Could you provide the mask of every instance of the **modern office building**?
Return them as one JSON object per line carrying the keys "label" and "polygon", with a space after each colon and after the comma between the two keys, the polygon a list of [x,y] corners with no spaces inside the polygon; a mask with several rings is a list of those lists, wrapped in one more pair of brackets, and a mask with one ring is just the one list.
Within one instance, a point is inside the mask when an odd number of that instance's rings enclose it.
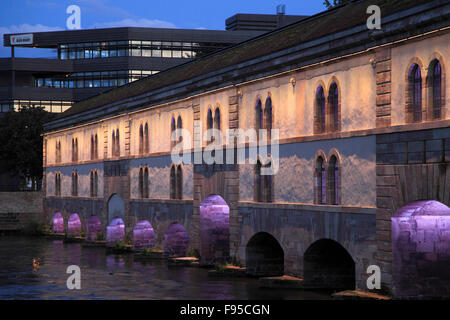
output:
{"label": "modern office building", "polygon": [[[42,106],[50,112],[62,112],[68,109],[73,103],[101,93],[110,89],[189,61],[251,38],[290,22],[304,18],[304,16],[287,16],[283,20],[282,13],[275,15],[245,15],[245,20],[240,13],[227,20],[227,30],[196,30],[128,27],[117,28],[43,32],[28,34],[4,34],[4,46],[11,47],[11,58],[0,58],[0,113],[28,105]],[[54,49],[57,53],[55,58],[15,58],[15,47],[26,47]]]}

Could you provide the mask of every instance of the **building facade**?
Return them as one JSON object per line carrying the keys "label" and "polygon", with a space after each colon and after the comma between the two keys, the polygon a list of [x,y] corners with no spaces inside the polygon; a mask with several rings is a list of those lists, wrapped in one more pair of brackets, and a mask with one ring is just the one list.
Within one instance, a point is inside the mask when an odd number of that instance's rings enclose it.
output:
{"label": "building facade", "polygon": [[[44,217],[49,224],[55,215],[62,216],[64,229],[69,230],[68,220],[77,218],[84,229],[92,216],[98,217],[104,234],[113,238],[118,224],[124,229],[122,237],[132,240],[136,226],[144,219],[151,224],[154,244],[169,253],[181,255],[197,251],[204,265],[231,260],[246,266],[249,273],[255,275],[295,275],[303,278],[307,287],[367,290],[368,268],[374,265],[380,267],[382,288],[396,296],[440,296],[449,294],[448,272],[441,268],[448,261],[450,184],[450,108],[446,76],[450,38],[448,26],[450,7],[449,1],[379,1],[352,2],[219,52],[79,103],[47,125],[44,137]],[[233,151],[245,150],[245,164],[194,161],[200,151],[208,151],[211,139],[203,135],[210,127],[225,133],[227,129],[278,129],[269,141],[269,158],[250,159],[251,137]],[[425,264],[438,266],[440,281],[435,284],[436,275],[423,275],[400,280],[396,274],[401,270],[418,269],[417,265],[407,259],[397,263],[393,253],[402,251],[401,241],[411,243],[413,239],[403,232],[398,243],[393,217],[403,217],[401,209],[409,205],[416,214],[436,216],[439,222],[422,230],[414,229],[428,245],[425,251],[413,246]],[[366,8],[373,3],[381,7],[383,17],[382,31],[368,30]],[[182,138],[184,161],[173,161],[172,149]],[[275,175],[261,175],[261,169],[276,164],[278,169]],[[179,138],[174,131],[182,128],[190,134]],[[404,288],[406,282],[417,283],[414,289]],[[275,160],[275,144],[280,147]]]}

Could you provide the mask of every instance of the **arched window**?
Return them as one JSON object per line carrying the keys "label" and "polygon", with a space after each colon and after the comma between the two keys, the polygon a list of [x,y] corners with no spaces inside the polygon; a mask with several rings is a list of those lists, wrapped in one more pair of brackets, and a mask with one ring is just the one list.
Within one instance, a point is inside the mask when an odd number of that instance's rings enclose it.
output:
{"label": "arched window", "polygon": [[91,135],[91,148],[90,159],[93,160],[94,160],[94,137],[95,136]]}
{"label": "arched window", "polygon": [[315,176],[315,203],[318,204],[325,204],[326,202],[326,184],[325,163],[323,157],[319,156],[316,161]]}
{"label": "arched window", "polygon": [[144,184],[143,171],[142,166],[139,171],[139,197],[142,198],[143,198],[144,190]]}
{"label": "arched window", "polygon": [[182,199],[183,197],[183,176],[181,164],[177,166],[176,179],[176,199]]}
{"label": "arched window", "polygon": [[264,115],[264,129],[268,130],[267,131],[267,137],[270,141],[271,136],[272,124],[272,102],[270,97],[269,96],[266,100],[265,104]]}
{"label": "arched window", "polygon": [[254,196],[255,202],[262,202],[263,200],[263,182],[261,178],[261,168],[262,166],[260,161],[258,160],[256,165],[255,168],[255,183]]}
{"label": "arched window", "polygon": [[208,144],[214,141],[214,138],[212,134],[211,129],[213,129],[214,123],[214,121],[212,111],[211,109],[208,109],[207,116],[207,131],[208,129],[207,136],[207,144]]}
{"label": "arched window", "polygon": [[97,197],[98,195],[98,175],[97,170],[95,170],[94,175],[94,197]]}
{"label": "arched window", "polygon": [[[220,133],[221,127],[221,120],[220,109],[218,108],[215,109],[214,118],[214,129],[218,130]],[[219,135],[218,137],[214,137],[214,140],[218,140],[220,144],[221,140],[221,136]]]}
{"label": "arched window", "polygon": [[120,142],[119,129],[116,129],[116,140],[115,153],[116,151],[115,155],[117,156],[120,156]]}
{"label": "arched window", "polygon": [[149,151],[149,132],[148,125],[146,122],[144,129],[144,137],[143,141],[144,143],[144,147],[143,149],[144,153],[148,153]]}
{"label": "arched window", "polygon": [[61,145],[60,141],[56,141],[55,160],[56,163],[60,163],[61,161]]}
{"label": "arched window", "polygon": [[170,172],[170,198],[172,199],[176,199],[176,170],[175,165],[172,165]]}
{"label": "arched window", "polygon": [[173,140],[174,134],[176,130],[176,124],[175,119],[173,116],[171,119],[171,128],[170,143],[171,147],[174,147],[176,143],[176,142],[177,141]]}
{"label": "arched window", "polygon": [[143,125],[141,124],[139,128],[139,154],[142,154],[143,152],[144,138]]}
{"label": "arched window", "polygon": [[432,108],[432,119],[440,119],[442,116],[441,108],[442,110],[442,74],[441,65],[439,61],[436,59],[431,62],[429,70],[431,70],[431,77],[430,81],[432,98],[431,96]]}
{"label": "arched window", "polygon": [[94,173],[92,170],[90,173],[90,197],[94,197]]}
{"label": "arched window", "polygon": [[330,87],[329,92],[328,101],[330,109],[329,111],[330,117],[329,128],[330,131],[335,132],[339,130],[339,95],[337,83],[333,82]]}
{"label": "arched window", "polygon": [[77,196],[78,194],[78,174],[75,170],[73,173],[72,171],[72,196]]}
{"label": "arched window", "polygon": [[112,134],[112,141],[111,145],[112,147],[112,151],[111,155],[114,156],[115,156],[116,152],[115,150],[116,146],[116,139],[115,132],[113,129]]}
{"label": "arched window", "polygon": [[94,159],[98,159],[98,138],[97,134],[95,134],[94,139]]}
{"label": "arched window", "polygon": [[[181,116],[178,116],[177,123],[177,129],[181,129],[180,130],[183,128],[182,124],[182,120]],[[182,141],[182,138],[181,131],[177,131],[180,132],[177,135],[177,141],[180,142]]]}
{"label": "arched window", "polygon": [[314,125],[315,133],[324,133],[325,131],[325,99],[324,90],[322,86],[319,86],[316,91],[315,104],[315,121]]}
{"label": "arched window", "polygon": [[[412,122],[420,122],[422,119],[422,80],[421,71],[419,65],[413,64],[410,69],[408,75],[409,101],[410,105],[408,109],[408,112],[412,113]],[[411,119],[411,116],[408,118]]]}
{"label": "arched window", "polygon": [[[267,202],[272,202],[273,196],[273,178],[272,174],[265,174],[267,175],[263,175],[264,185],[264,201]],[[270,168],[271,166],[271,162],[270,162],[263,167],[267,168]]]}
{"label": "arched window", "polygon": [[328,178],[329,196],[330,204],[336,205],[339,204],[339,196],[338,192],[339,188],[339,173],[338,162],[337,158],[334,154],[329,160],[328,169]]}
{"label": "arched window", "polygon": [[79,139],[75,138],[75,161],[78,161],[78,140]]}
{"label": "arched window", "polygon": [[263,129],[264,127],[263,121],[263,117],[262,104],[260,99],[258,99],[255,109],[255,118],[256,122],[255,124],[255,128],[257,131],[257,136],[259,133],[258,129]]}
{"label": "arched window", "polygon": [[148,167],[145,167],[144,173],[143,186],[143,196],[144,198],[148,198],[149,196],[149,174]]}
{"label": "arched window", "polygon": [[56,172],[55,175],[55,194],[56,196],[60,196],[61,194],[61,174],[58,172]]}

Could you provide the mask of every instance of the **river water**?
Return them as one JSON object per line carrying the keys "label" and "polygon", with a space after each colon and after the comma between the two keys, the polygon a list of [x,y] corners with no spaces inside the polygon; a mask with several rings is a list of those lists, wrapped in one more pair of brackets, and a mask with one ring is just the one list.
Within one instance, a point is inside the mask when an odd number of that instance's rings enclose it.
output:
{"label": "river water", "polygon": [[[329,294],[285,289],[264,289],[258,287],[257,279],[238,278],[226,279],[208,277],[208,269],[181,267],[169,268],[166,261],[137,262],[133,260],[133,254],[116,255],[106,253],[105,248],[93,247],[84,247],[79,243],[64,244],[61,240],[53,240],[37,237],[13,236],[0,236],[0,299],[197,299],[204,300],[215,299],[219,300],[238,299],[296,299],[300,300],[311,299],[330,299]],[[66,272],[68,265],[78,265],[81,270],[81,290],[68,290],[66,283],[69,276]],[[33,266],[33,259],[39,262],[39,266]]]}

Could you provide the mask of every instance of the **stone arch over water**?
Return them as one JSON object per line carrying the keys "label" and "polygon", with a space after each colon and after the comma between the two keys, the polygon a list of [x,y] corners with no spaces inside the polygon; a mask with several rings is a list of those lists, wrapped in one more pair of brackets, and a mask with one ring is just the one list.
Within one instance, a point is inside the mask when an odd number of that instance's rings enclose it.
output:
{"label": "stone arch over water", "polygon": [[102,225],[100,220],[97,216],[93,215],[91,215],[88,219],[86,225],[86,239],[90,241],[94,241],[98,239],[97,238],[102,232]]}
{"label": "stone arch over water", "polygon": [[214,264],[215,262],[219,262],[223,263],[227,261],[229,257],[229,217],[230,209],[226,202],[221,196],[213,194],[204,199],[200,206],[200,229],[201,251],[201,260],[202,264]]}
{"label": "stone arch over water", "polygon": [[125,225],[122,219],[123,218],[114,218],[107,227],[107,234],[106,239],[108,247],[109,246],[115,246],[116,241],[123,242],[125,237]]}
{"label": "stone arch over water", "polygon": [[324,289],[345,290],[351,290],[355,289],[355,264],[353,259],[344,247],[336,241],[329,239],[320,239],[309,246],[304,255],[304,280],[308,287]]}
{"label": "stone arch over water", "polygon": [[133,245],[135,250],[141,250],[144,248],[149,248],[154,247],[155,243],[155,235],[154,230],[152,226],[149,221],[145,220],[140,220],[135,226],[133,230]]}
{"label": "stone arch over water", "polygon": [[255,276],[279,276],[284,274],[284,252],[278,241],[270,234],[266,232],[257,232],[248,242],[246,248],[246,269],[248,274]]}
{"label": "stone arch over water", "polygon": [[67,235],[70,237],[75,237],[80,236],[82,229],[82,224],[79,216],[77,213],[73,213],[69,216],[67,230]]}
{"label": "stone arch over water", "polygon": [[415,201],[398,209],[392,218],[393,276],[393,292],[396,297],[415,297],[420,296],[432,298],[450,297],[450,208],[442,203],[432,200]]}
{"label": "stone arch over water", "polygon": [[164,234],[164,252],[166,255],[179,257],[182,256],[186,256],[187,251],[189,244],[189,236],[185,229],[181,224],[177,223],[173,223],[169,225]]}
{"label": "stone arch over water", "polygon": [[56,212],[53,216],[51,221],[52,227],[52,232],[55,233],[64,233],[65,230],[64,225],[64,219],[61,213],[60,212]]}
{"label": "stone arch over water", "polygon": [[116,218],[121,218],[123,222],[125,219],[125,207],[124,202],[121,196],[117,194],[113,194],[108,201],[108,224],[109,224]]}

